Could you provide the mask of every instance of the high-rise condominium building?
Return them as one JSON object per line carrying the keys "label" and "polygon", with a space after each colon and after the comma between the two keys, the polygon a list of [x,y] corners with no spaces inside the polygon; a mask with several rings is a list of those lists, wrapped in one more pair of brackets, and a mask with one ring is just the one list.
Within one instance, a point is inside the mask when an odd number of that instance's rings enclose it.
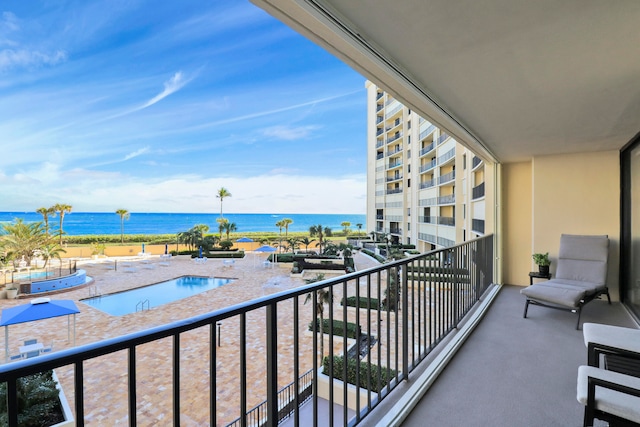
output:
{"label": "high-rise condominium building", "polygon": [[367,81],[368,101],[368,128],[367,226],[368,231],[384,234],[394,243],[414,244],[421,252],[454,245],[490,232],[493,221],[487,221],[486,212],[485,182],[487,173],[484,162],[428,120],[403,105],[391,95],[372,83]]}

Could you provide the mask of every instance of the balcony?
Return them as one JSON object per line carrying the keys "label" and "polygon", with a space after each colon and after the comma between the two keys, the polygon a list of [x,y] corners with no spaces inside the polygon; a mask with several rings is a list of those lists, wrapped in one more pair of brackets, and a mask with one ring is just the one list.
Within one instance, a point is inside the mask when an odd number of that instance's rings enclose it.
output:
{"label": "balcony", "polygon": [[379,148],[383,146],[384,144],[384,140],[380,140],[376,142],[376,148]]}
{"label": "balcony", "polygon": [[472,161],[472,169],[474,169],[482,163],[482,159],[474,155]]}
{"label": "balcony", "polygon": [[378,153],[376,156],[376,160],[380,160],[384,158],[384,153]]}
{"label": "balcony", "polygon": [[477,199],[485,196],[485,183],[483,182],[477,186],[472,189],[472,199]]}
{"label": "balcony", "polygon": [[436,167],[437,164],[436,159],[434,159],[429,162],[421,166],[420,165],[419,172],[422,173],[426,172]]}
{"label": "balcony", "polygon": [[435,131],[436,128],[435,125],[430,125],[425,130],[420,133],[419,138],[421,140],[425,138],[430,134]]}
{"label": "balcony", "polygon": [[388,165],[388,169],[390,169],[402,166],[402,162],[401,160],[398,160],[394,161],[390,161]]}
{"label": "balcony", "polygon": [[419,151],[419,156],[421,156],[425,155],[434,149],[435,145],[432,143],[431,143]]}
{"label": "balcony", "polygon": [[455,171],[453,171],[438,177],[438,184],[441,185],[455,180]]}
{"label": "balcony", "polygon": [[439,145],[443,143],[443,142],[451,136],[447,135],[449,134],[443,133],[438,137],[437,141],[437,145]]}
{"label": "balcony", "polygon": [[419,222],[424,223],[435,224],[437,221],[437,217],[431,216],[420,216],[419,218]]}
{"label": "balcony", "polygon": [[438,199],[438,204],[443,205],[447,204],[451,204],[455,203],[455,194],[449,194],[451,195],[439,196]]}
{"label": "balcony", "polygon": [[[379,392],[363,391],[364,400],[348,402],[336,397],[331,407],[345,420],[356,416],[346,406],[355,405],[355,413],[365,415],[386,399],[398,399],[388,393],[399,387],[448,334],[455,332],[461,321],[491,286],[492,276],[493,237],[489,236],[460,246],[386,264],[261,298],[151,329],[0,366],[0,382],[8,381],[9,425],[17,425],[15,380],[19,377],[54,368],[74,384],[66,392],[74,396],[74,412],[79,425],[106,404],[96,397],[100,390],[109,389],[111,407],[101,416],[105,424],[114,424],[117,419],[126,419],[130,425],[149,425],[155,419],[179,426],[184,413],[196,424],[223,425],[234,423],[252,425],[260,420],[271,420],[272,426],[288,417],[297,424],[311,425],[318,415],[311,410],[311,419],[301,419],[310,407],[327,407],[325,401],[334,395],[322,397],[321,378],[315,374],[320,368],[319,343],[323,338],[316,322],[311,321],[311,331],[306,331],[321,292],[328,292],[334,302],[324,312],[329,332],[325,353],[339,354],[347,346],[351,355],[369,364],[388,367],[380,371],[390,380]],[[146,382],[166,378],[166,391],[156,390],[154,410],[152,414],[145,410],[148,399]],[[335,325],[344,320],[352,321],[360,339],[350,344],[345,337],[336,335]],[[328,358],[329,382],[342,383],[336,376],[340,368],[346,370],[347,359]],[[370,311],[360,304],[360,296],[383,300],[387,288],[387,298],[384,309]],[[265,373],[265,388],[246,383],[247,375],[257,369]],[[202,376],[202,387],[195,389],[182,387],[186,375]],[[238,401],[236,414],[218,411],[223,399]],[[354,309],[339,304],[343,296],[354,296],[356,301]],[[263,396],[262,401],[253,403],[256,393]],[[303,303],[308,294],[311,299],[307,306]],[[390,229],[392,233],[401,234],[401,229]],[[222,322],[226,327],[222,333],[218,327]],[[200,346],[208,351],[193,352]],[[226,364],[222,370],[219,363],[224,359]],[[228,380],[236,383],[229,389]],[[259,347],[260,358],[254,353]]]}
{"label": "balcony", "polygon": [[438,157],[438,165],[442,165],[448,162],[449,160],[454,159],[455,155],[455,148],[450,150],[444,154]]}
{"label": "balcony", "polygon": [[400,146],[393,150],[391,150],[387,153],[387,157],[394,155],[398,153],[401,153],[403,150],[402,146]]}
{"label": "balcony", "polygon": [[423,189],[433,187],[435,184],[435,180],[432,179],[432,180],[425,181],[420,183],[420,189]]}
{"label": "balcony", "polygon": [[440,225],[451,226],[455,226],[455,218],[453,217],[438,217],[438,224]]}
{"label": "balcony", "polygon": [[395,188],[391,189],[387,189],[386,192],[387,195],[396,194],[402,193],[403,189],[401,188]]}
{"label": "balcony", "polygon": [[378,92],[376,96],[376,100],[378,100],[384,96],[384,92]]}
{"label": "balcony", "polygon": [[379,136],[383,134],[384,133],[384,129],[380,128],[378,130],[377,128],[376,135],[377,136]]}
{"label": "balcony", "polygon": [[402,137],[403,133],[404,132],[399,132],[394,135],[394,136],[387,138],[386,143],[388,144],[397,140]]}
{"label": "balcony", "polygon": [[390,182],[400,180],[402,180],[403,176],[400,174],[392,176],[389,177],[386,177],[386,182]]}

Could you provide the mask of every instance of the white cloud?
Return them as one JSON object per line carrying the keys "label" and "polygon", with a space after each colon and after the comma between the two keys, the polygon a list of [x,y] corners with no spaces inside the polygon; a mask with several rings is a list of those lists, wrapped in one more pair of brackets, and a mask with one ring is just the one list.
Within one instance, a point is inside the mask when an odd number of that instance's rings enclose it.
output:
{"label": "white cloud", "polygon": [[4,70],[16,67],[23,68],[38,67],[44,65],[55,65],[68,59],[68,53],[62,50],[58,50],[50,54],[37,51],[32,51],[25,49],[5,49],[0,52],[0,70]]}
{"label": "white cloud", "polygon": [[301,126],[297,127],[283,126],[273,126],[263,130],[263,135],[268,137],[272,137],[277,139],[288,140],[296,140],[306,138],[312,131],[321,128],[318,126]]}
{"label": "white cloud", "polygon": [[190,79],[185,79],[182,72],[178,71],[168,80],[164,82],[164,90],[159,94],[154,97],[138,108],[138,110],[146,108],[155,104],[161,100],[174,93],[179,90],[192,80]]}
{"label": "white cloud", "polygon": [[219,203],[215,197],[215,190],[223,186],[229,189],[234,196],[224,200],[226,212],[244,213],[366,213],[366,175],[332,177],[274,174],[238,177],[205,177],[198,175],[179,175],[158,179],[145,179],[78,168],[63,173],[54,165],[42,165],[39,170],[9,177],[4,176],[0,170],[0,182],[11,185],[0,185],[0,199],[7,201],[2,208],[6,210],[35,210],[38,206],[55,203],[61,199],[73,206],[75,211],[109,211],[122,207],[135,212],[216,212],[219,208]]}
{"label": "white cloud", "polygon": [[124,161],[129,160],[133,158],[137,157],[145,153],[149,152],[150,148],[148,145],[147,147],[145,147],[135,151],[128,154],[124,157]]}

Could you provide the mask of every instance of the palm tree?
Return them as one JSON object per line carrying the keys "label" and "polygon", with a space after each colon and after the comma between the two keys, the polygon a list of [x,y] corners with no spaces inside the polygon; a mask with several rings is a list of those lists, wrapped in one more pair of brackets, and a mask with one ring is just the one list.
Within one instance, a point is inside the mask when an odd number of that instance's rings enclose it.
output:
{"label": "palm tree", "polygon": [[[317,323],[318,316],[321,319],[318,326],[320,334],[320,348],[321,362],[324,356],[324,339],[323,335],[324,319],[324,304],[333,304],[333,296],[328,289],[323,289],[315,290],[316,299],[315,314]],[[305,279],[305,283],[309,284],[320,281],[325,280],[325,274],[319,273],[313,278]],[[313,299],[313,293],[308,293],[303,304],[306,304]]]}
{"label": "palm tree", "polygon": [[124,209],[119,209],[115,211],[116,214],[120,216],[121,226],[121,243],[124,243],[124,236],[123,238],[124,232],[124,219],[128,220],[130,218],[130,214],[128,210]]}
{"label": "palm tree", "polygon": [[288,229],[289,225],[293,223],[293,220],[289,218],[283,218],[281,222],[283,223],[285,230],[285,240],[288,236]]}
{"label": "palm tree", "polygon": [[301,239],[297,237],[294,237],[286,239],[286,241],[288,245],[291,249],[294,255],[296,250],[299,246]]}
{"label": "palm tree", "polygon": [[30,267],[32,258],[46,245],[48,244],[50,239],[46,236],[42,222],[26,223],[21,219],[17,219],[12,223],[5,223],[2,228],[3,234],[0,238],[3,248],[7,255],[7,258],[15,260],[20,259],[24,259]]}
{"label": "palm tree", "polygon": [[64,217],[65,213],[70,213],[72,210],[72,206],[67,204],[55,204],[52,208],[53,210],[59,214],[59,242],[60,246],[62,246],[63,224]]}
{"label": "palm tree", "polygon": [[56,212],[55,211],[53,207],[45,208],[46,207],[41,207],[35,211],[43,216],[43,218],[45,229],[45,233],[48,237],[49,233],[49,216],[54,217]]}
{"label": "palm tree", "polygon": [[330,236],[331,234],[331,229],[328,227],[324,227],[324,229],[322,225],[318,225],[314,226],[311,226],[309,230],[310,236],[313,237],[317,235],[318,236],[319,244],[319,250],[322,255],[322,250],[323,246],[324,236]]}
{"label": "palm tree", "polygon": [[225,224],[228,223],[228,220],[223,218],[218,218],[216,221],[218,224],[219,238],[222,239],[222,233],[225,229]]}
{"label": "palm tree", "polygon": [[356,226],[358,229],[358,234],[361,234],[361,232],[363,225],[362,223],[357,223]]}
{"label": "palm tree", "polygon": [[59,244],[55,243],[50,243],[40,248],[40,254],[45,262],[43,268],[46,268],[49,260],[55,258],[61,261],[61,253],[67,253]]}
{"label": "palm tree", "polygon": [[300,243],[305,245],[305,252],[308,252],[308,247],[311,243],[317,241],[314,239],[309,239],[311,238],[304,236],[306,237],[300,238],[299,237],[299,241]]}
{"label": "palm tree", "polygon": [[230,240],[229,239],[230,232],[234,232],[237,231],[237,227],[236,223],[231,223],[227,221],[222,225],[222,227],[226,234],[226,240]]}
{"label": "palm tree", "polygon": [[345,221],[341,223],[341,225],[345,234],[345,236],[349,234],[350,230],[349,228],[351,225],[351,223],[347,221]]}
{"label": "palm tree", "polygon": [[226,188],[222,187],[217,191],[216,198],[220,198],[220,216],[222,219],[223,215],[223,202],[224,198],[231,197],[232,195]]}

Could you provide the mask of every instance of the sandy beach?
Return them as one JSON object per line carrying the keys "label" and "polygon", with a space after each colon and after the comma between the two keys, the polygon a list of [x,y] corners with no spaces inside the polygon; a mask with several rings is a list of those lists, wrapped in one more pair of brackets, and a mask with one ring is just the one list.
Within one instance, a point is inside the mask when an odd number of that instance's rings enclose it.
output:
{"label": "sandy beach", "polygon": [[[112,269],[113,259],[80,260],[77,265],[96,281],[90,286],[51,296],[52,299],[70,299],[76,301],[80,311],[76,319],[76,345],[83,345],[169,323],[303,285],[304,279],[289,277],[290,264],[268,268],[263,265],[265,254],[250,253],[243,259],[236,259],[232,267],[225,265],[222,259],[211,259],[201,264],[185,256],[174,257],[168,265],[161,265],[159,256],[130,259],[133,269]],[[121,316],[111,316],[82,302],[93,294],[107,294],[156,283],[186,275],[231,278],[233,282],[197,295],[147,310]],[[87,425],[114,425],[127,423],[127,352],[122,352],[85,362],[85,421]],[[172,416],[171,339],[166,339],[137,347],[137,415],[139,425],[170,425]],[[180,335],[181,372],[181,424],[191,426],[209,425],[209,328],[205,327]],[[236,317],[222,322],[216,360],[218,425],[225,425],[238,417],[240,381],[238,367],[239,341],[239,322]],[[247,407],[251,408],[264,400],[267,374],[264,370],[265,330],[265,310],[247,314],[247,350],[249,362],[247,373]],[[35,338],[57,351],[72,346],[73,339],[68,340],[67,318],[62,317],[10,326],[9,353],[14,354],[25,339]],[[293,303],[289,301],[278,304],[279,388],[292,383],[293,339]],[[313,317],[311,305],[299,300],[300,320],[298,333],[301,349],[312,347],[312,339],[304,333]],[[68,400],[73,401],[73,367],[55,369]],[[301,374],[312,368],[311,352],[301,350],[298,356]],[[357,270],[376,265],[375,261],[358,253],[355,258]],[[2,308],[23,304],[30,299],[2,300]],[[341,343],[335,343],[334,353],[342,352]],[[342,296],[336,289],[336,305]]]}

